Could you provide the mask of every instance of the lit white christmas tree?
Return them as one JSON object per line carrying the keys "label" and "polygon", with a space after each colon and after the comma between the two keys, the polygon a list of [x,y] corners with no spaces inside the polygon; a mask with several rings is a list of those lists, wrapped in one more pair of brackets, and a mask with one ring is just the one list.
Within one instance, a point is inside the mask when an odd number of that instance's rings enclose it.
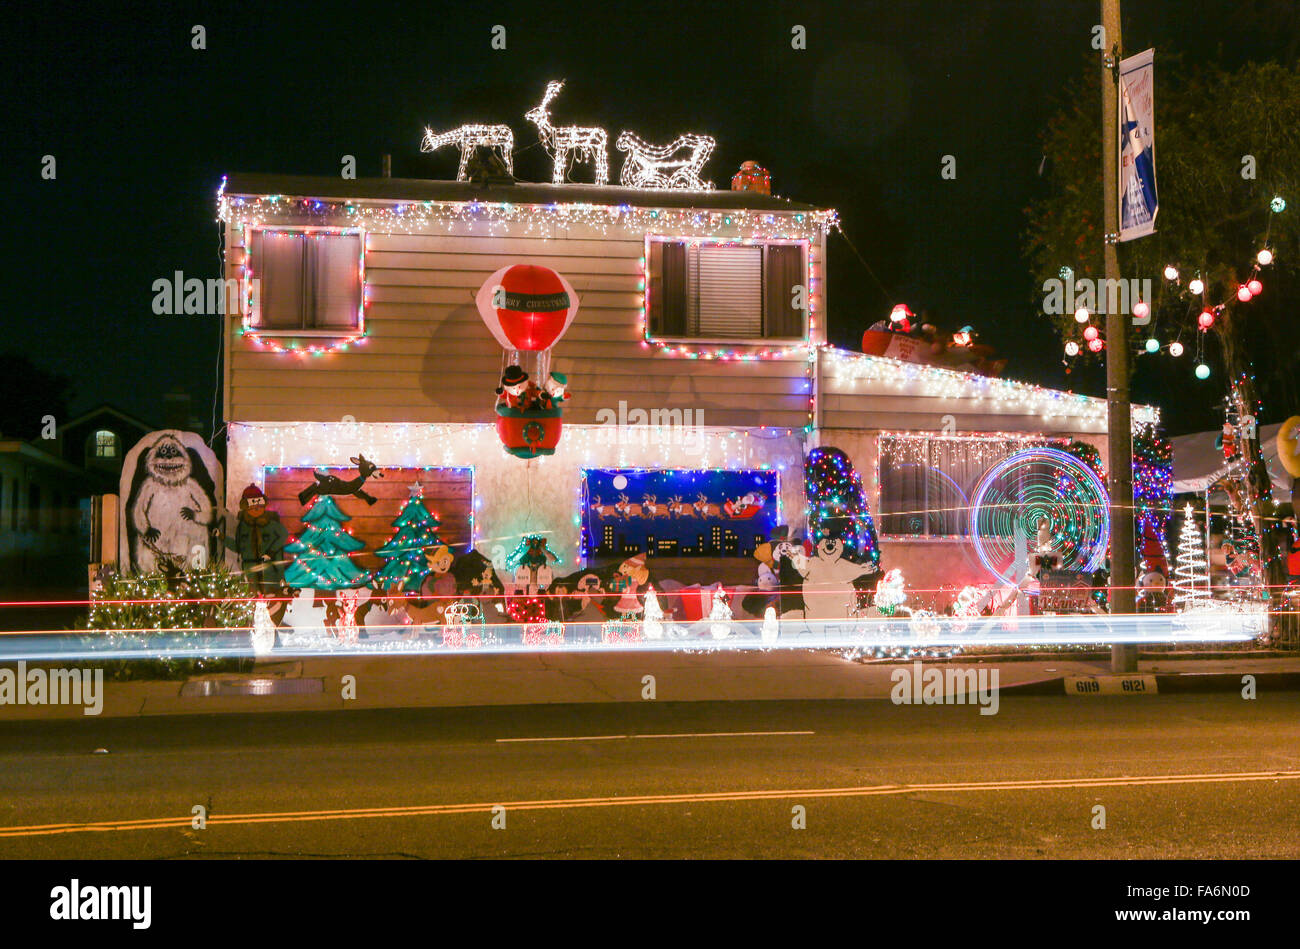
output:
{"label": "lit white christmas tree", "polygon": [[1179,550],[1176,561],[1173,604],[1180,610],[1188,610],[1208,603],[1210,595],[1208,565],[1204,552],[1201,535],[1195,519],[1192,506],[1189,502],[1184,509],[1179,541]]}

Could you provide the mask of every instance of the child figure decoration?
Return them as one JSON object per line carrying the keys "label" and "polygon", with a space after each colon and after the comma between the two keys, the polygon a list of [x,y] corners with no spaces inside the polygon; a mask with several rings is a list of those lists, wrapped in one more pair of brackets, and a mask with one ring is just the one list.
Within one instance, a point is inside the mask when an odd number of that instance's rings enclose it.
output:
{"label": "child figure decoration", "polygon": [[238,553],[244,575],[255,592],[262,594],[272,594],[280,590],[284,580],[283,552],[289,538],[288,532],[276,513],[267,509],[264,493],[256,485],[250,484],[242,493],[234,538],[227,538],[226,545]]}
{"label": "child figure decoration", "polygon": [[649,583],[649,572],[644,554],[639,554],[621,563],[611,582],[611,591],[622,595],[613,609],[624,619],[634,618],[642,614],[642,606],[636,596],[638,587]]}

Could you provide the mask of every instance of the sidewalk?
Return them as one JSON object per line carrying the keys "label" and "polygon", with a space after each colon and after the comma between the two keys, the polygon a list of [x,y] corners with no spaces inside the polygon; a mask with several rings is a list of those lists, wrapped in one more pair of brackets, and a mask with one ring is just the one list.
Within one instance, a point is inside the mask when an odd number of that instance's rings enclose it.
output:
{"label": "sidewalk", "polygon": [[[893,686],[892,671],[912,661],[853,662],[835,653],[783,650],[764,652],[708,652],[530,653],[437,656],[403,655],[320,657],[259,663],[251,674],[201,677],[184,682],[105,682],[102,717],[428,707],[456,707],[645,701],[646,677],[653,676],[654,699],[663,702],[747,700],[887,700]],[[1139,672],[1154,676],[1159,691],[1240,691],[1242,674],[1255,674],[1259,693],[1300,690],[1300,655],[1197,658],[1155,653],[1139,662]],[[1066,676],[1109,676],[1109,662],[1102,658],[1047,658],[1016,656],[927,661],[926,666],[998,669],[1000,690],[1007,698],[1027,694],[1066,696]],[[41,706],[0,704],[0,721],[87,719],[81,706]],[[353,677],[356,698],[343,699],[345,676]]]}

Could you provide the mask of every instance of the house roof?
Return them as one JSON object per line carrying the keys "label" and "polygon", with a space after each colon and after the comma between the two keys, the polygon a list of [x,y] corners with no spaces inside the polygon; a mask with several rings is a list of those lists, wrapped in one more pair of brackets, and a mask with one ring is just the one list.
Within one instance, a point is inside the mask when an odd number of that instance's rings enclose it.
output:
{"label": "house roof", "polygon": [[[882,387],[900,395],[944,398],[951,400],[969,400],[973,412],[981,405],[1016,404],[1026,413],[1048,419],[1068,419],[1099,424],[1104,431],[1107,409],[1105,399],[977,373],[933,365],[908,362],[888,357],[876,356],[828,346],[824,350],[831,357],[824,383],[826,396],[852,397],[860,393],[853,384],[857,381]],[[1134,402],[1131,407],[1133,422],[1159,423],[1158,408]]]}
{"label": "house roof", "polygon": [[343,179],[338,176],[313,176],[235,173],[227,176],[223,194],[228,195],[257,196],[278,195],[306,198],[350,199],[401,202],[433,201],[438,202],[507,201],[513,204],[588,204],[618,206],[800,212],[828,210],[778,197],[747,191],[716,190],[705,192],[670,190],[651,190],[580,183],[558,185],[524,182],[508,185],[482,185],[469,182],[397,178],[369,178]]}
{"label": "house roof", "polygon": [[101,404],[83,413],[63,424],[63,428],[70,428],[100,416],[114,416],[119,419],[146,431],[153,431],[159,427],[154,424],[143,420],[106,403]]}

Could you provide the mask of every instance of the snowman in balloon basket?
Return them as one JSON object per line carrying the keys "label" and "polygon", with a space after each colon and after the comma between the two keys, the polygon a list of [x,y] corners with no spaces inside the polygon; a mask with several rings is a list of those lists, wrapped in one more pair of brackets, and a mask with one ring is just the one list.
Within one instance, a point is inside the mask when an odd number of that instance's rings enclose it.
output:
{"label": "snowman in balloon basket", "polygon": [[578,310],[577,294],[565,278],[548,267],[520,263],[497,271],[484,283],[475,300],[485,324],[503,348],[503,372],[495,395],[496,430],[507,453],[524,459],[553,454],[562,434],[564,403],[570,398],[566,374],[551,370],[551,349],[567,330]]}

